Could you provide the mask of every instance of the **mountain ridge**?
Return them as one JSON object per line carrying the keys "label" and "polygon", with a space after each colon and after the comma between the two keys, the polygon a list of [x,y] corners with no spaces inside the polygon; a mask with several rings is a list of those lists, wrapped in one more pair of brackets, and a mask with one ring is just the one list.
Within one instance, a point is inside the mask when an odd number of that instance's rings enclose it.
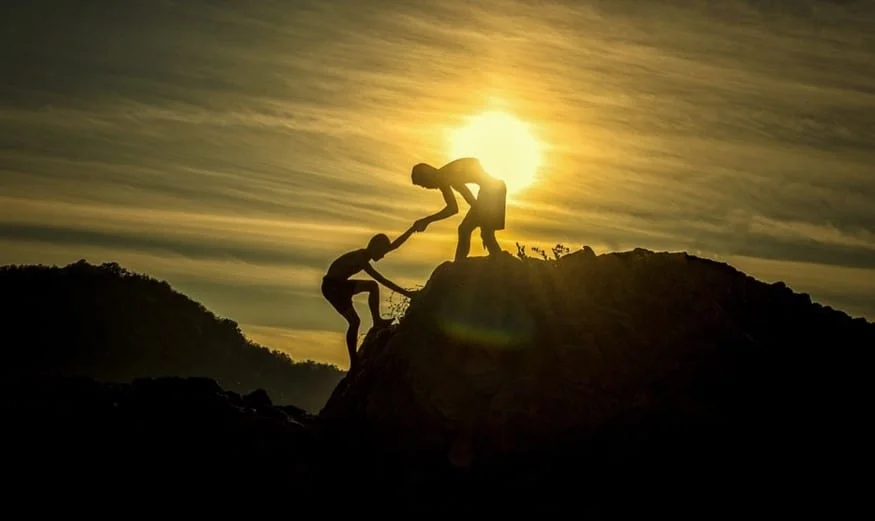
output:
{"label": "mountain ridge", "polygon": [[247,338],[233,320],[218,316],[198,302],[172,288],[170,284],[143,274],[131,272],[116,263],[91,264],[83,259],[62,267],[39,265],[11,265],[0,267],[0,327],[19,342],[5,349],[6,362],[0,373],[7,376],[48,374],[86,376],[109,381],[124,382],[138,378],[168,376],[210,377],[229,390],[247,393],[259,388],[265,388],[277,402],[298,405],[310,410],[318,410],[344,372],[334,366],[310,361],[294,361],[285,353],[258,344]]}

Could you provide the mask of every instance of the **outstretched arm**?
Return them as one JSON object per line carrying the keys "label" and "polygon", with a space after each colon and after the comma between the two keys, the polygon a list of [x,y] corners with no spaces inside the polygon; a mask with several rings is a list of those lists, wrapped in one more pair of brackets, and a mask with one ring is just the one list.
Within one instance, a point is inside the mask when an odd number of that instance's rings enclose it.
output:
{"label": "outstretched arm", "polygon": [[458,213],[458,205],[452,190],[449,186],[441,186],[441,191],[445,201],[445,208],[438,212],[418,220],[414,226],[417,231],[424,231],[430,223],[447,218]]}
{"label": "outstretched arm", "polygon": [[389,251],[395,250],[403,244],[416,230],[415,226],[416,225],[412,226],[406,231],[401,235],[394,240],[390,245]]}
{"label": "outstretched arm", "polygon": [[378,282],[388,288],[396,292],[409,297],[411,296],[411,292],[402,288],[384,277],[378,272],[369,264],[364,267],[364,271],[372,277]]}

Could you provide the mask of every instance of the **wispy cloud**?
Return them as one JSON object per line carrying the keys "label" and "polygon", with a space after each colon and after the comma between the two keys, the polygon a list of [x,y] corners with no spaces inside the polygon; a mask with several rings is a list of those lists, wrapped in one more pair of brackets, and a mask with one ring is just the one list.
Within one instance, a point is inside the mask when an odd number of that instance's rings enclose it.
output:
{"label": "wispy cloud", "polygon": [[[536,185],[512,197],[502,243],[593,245],[600,251],[640,246],[737,260],[755,274],[792,280],[826,300],[875,318],[875,305],[852,277],[875,279],[875,71],[875,11],[870,2],[806,0],[704,2],[695,0],[552,2],[295,1],[239,4],[204,0],[104,3],[39,0],[6,8],[0,28],[0,262],[71,262],[77,259],[113,260],[164,278],[210,306],[289,346],[305,331],[343,331],[343,325],[318,295],[318,277],[336,254],[363,245],[372,233],[400,234],[414,219],[441,208],[440,195],[411,186],[408,168],[417,161],[449,161],[446,136],[469,115],[488,109],[506,110],[529,122],[546,149]],[[412,285],[453,254],[456,220],[436,224],[380,263],[386,274]]]}

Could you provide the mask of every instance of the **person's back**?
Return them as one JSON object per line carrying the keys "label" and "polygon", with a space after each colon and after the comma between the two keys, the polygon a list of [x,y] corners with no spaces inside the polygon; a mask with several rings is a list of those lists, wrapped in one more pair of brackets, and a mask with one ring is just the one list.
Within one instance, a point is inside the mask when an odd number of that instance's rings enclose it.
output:
{"label": "person's back", "polygon": [[345,253],[334,260],[330,265],[326,272],[325,277],[334,280],[345,280],[363,270],[369,261],[369,256],[367,250],[362,248]]}
{"label": "person's back", "polygon": [[481,187],[499,182],[499,180],[488,173],[482,166],[479,160],[475,158],[460,158],[447,163],[436,171],[451,185],[475,184]]}

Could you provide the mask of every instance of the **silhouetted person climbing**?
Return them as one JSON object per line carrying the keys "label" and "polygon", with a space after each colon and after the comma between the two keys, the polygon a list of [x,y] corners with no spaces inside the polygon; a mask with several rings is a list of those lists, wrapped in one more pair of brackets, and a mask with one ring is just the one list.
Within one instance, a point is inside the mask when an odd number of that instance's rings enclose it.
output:
{"label": "silhouetted person climbing", "polygon": [[[361,321],[353,306],[352,298],[356,294],[365,292],[369,293],[368,302],[374,328],[381,328],[390,324],[393,320],[382,318],[379,310],[380,300],[378,282],[399,293],[409,297],[413,297],[413,292],[404,289],[384,277],[369,264],[371,260],[378,261],[405,242],[416,229],[412,226],[392,243],[385,234],[378,234],[372,237],[366,248],[358,249],[345,253],[332,262],[323,278],[321,289],[323,295],[346,320],[349,325],[345,336],[350,358],[350,372],[357,366],[357,337]],[[363,270],[377,281],[349,279],[350,277]]]}
{"label": "silhouetted person climbing", "polygon": [[[446,204],[445,208],[439,212],[418,220],[414,225],[417,231],[424,231],[430,223],[447,218],[458,213],[458,206],[453,190],[461,194],[471,207],[458,228],[458,239],[455,260],[461,260],[468,256],[470,249],[470,237],[476,227],[480,228],[484,247],[488,250],[490,256],[495,256],[503,252],[495,237],[495,231],[505,229],[506,197],[506,184],[486,172],[476,158],[459,158],[437,169],[426,163],[416,164],[412,169],[411,175],[413,184],[426,188],[441,190]],[[471,183],[479,185],[479,191],[476,199],[465,183]]]}

